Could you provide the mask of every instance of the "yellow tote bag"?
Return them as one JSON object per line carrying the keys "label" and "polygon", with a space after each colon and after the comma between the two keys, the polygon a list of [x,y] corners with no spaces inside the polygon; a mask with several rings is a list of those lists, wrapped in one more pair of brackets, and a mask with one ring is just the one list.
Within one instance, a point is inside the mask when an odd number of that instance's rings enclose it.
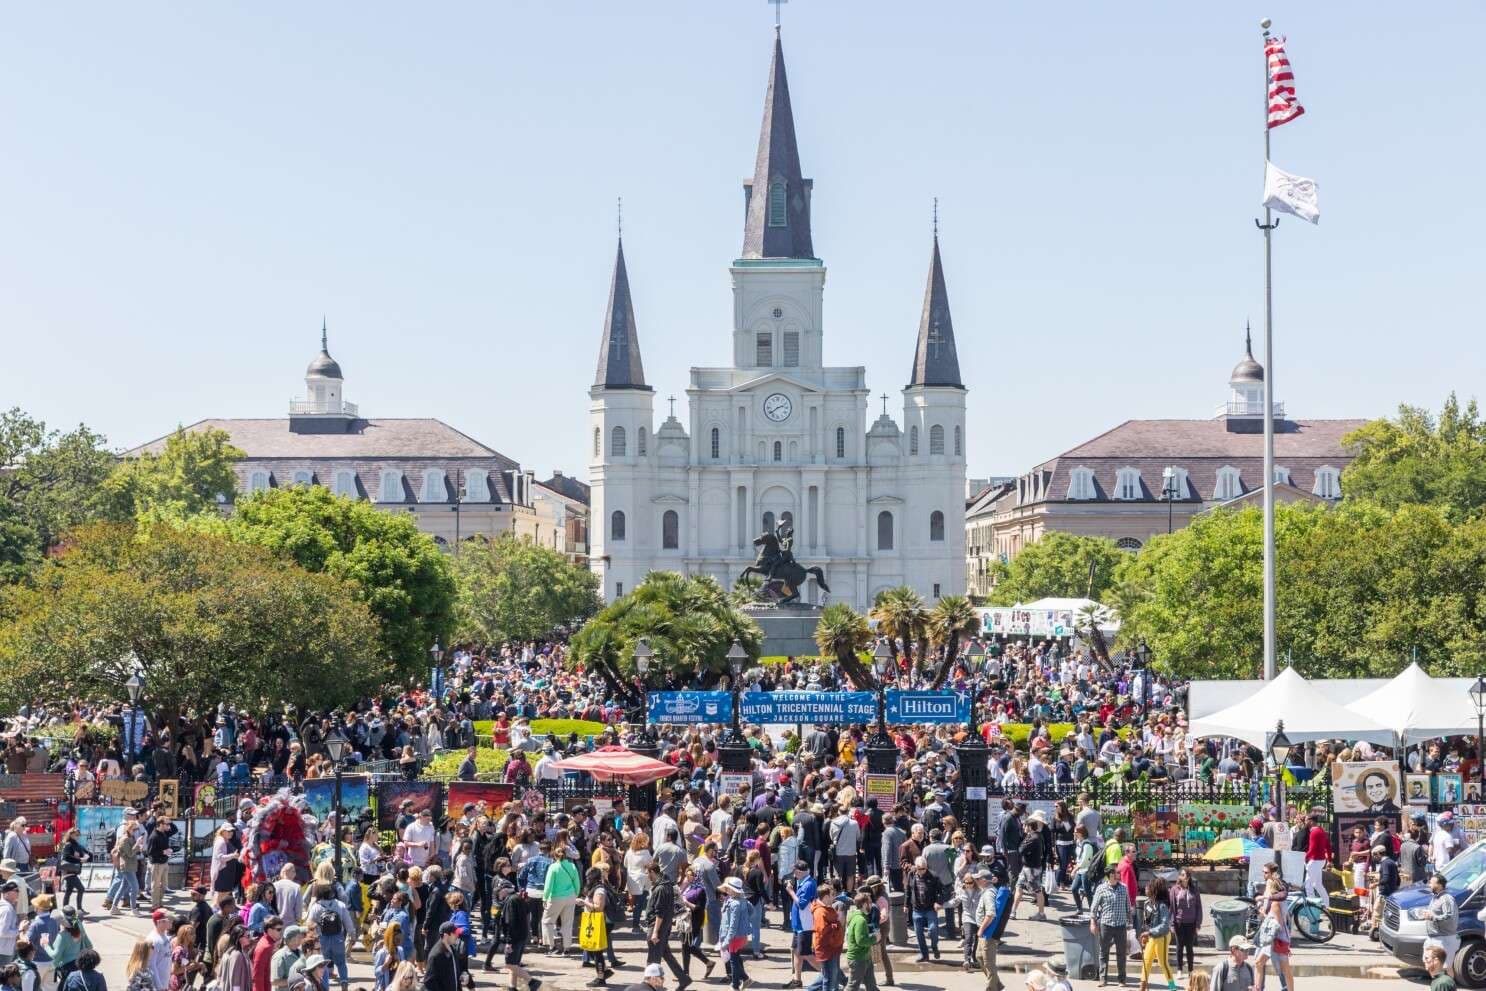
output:
{"label": "yellow tote bag", "polygon": [[581,916],[578,942],[581,949],[592,952],[606,951],[608,944],[606,913],[600,911],[584,911]]}

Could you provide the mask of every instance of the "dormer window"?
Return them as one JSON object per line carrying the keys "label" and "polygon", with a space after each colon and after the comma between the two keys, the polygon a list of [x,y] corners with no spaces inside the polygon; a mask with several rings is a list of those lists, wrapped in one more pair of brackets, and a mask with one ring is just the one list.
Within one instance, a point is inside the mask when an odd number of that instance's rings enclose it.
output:
{"label": "dormer window", "polygon": [[1239,470],[1231,466],[1222,466],[1217,472],[1213,496],[1214,501],[1227,501],[1237,498],[1244,493]]}
{"label": "dormer window", "polygon": [[1070,500],[1088,500],[1097,498],[1093,471],[1085,467],[1079,467],[1072,470],[1066,498]]}
{"label": "dormer window", "polygon": [[1316,470],[1312,493],[1320,498],[1332,500],[1339,499],[1341,495],[1338,470],[1330,466],[1324,466]]}
{"label": "dormer window", "polygon": [[781,178],[776,178],[771,181],[769,188],[768,209],[768,226],[773,227],[787,227],[787,186],[785,180]]}
{"label": "dormer window", "polygon": [[1140,474],[1138,469],[1127,467],[1118,470],[1116,482],[1116,499],[1128,501],[1139,500],[1142,496],[1142,487]]}

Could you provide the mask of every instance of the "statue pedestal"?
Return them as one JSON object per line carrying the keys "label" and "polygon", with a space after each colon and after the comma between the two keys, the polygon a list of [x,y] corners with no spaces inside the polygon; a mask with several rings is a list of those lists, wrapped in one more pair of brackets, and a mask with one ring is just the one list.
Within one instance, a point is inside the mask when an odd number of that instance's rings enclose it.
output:
{"label": "statue pedestal", "polygon": [[820,652],[814,638],[822,607],[802,603],[797,605],[774,606],[766,605],[750,605],[742,609],[759,625],[764,635],[761,656],[817,657]]}

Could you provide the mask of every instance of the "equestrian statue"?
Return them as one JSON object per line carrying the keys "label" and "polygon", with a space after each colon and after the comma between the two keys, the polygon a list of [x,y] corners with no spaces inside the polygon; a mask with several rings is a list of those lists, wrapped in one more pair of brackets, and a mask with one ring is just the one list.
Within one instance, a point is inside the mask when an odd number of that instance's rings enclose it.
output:
{"label": "equestrian statue", "polygon": [[807,576],[814,576],[820,588],[829,594],[822,569],[818,567],[806,568],[795,561],[792,550],[794,536],[791,522],[783,521],[772,531],[766,530],[751,543],[758,549],[756,560],[753,565],[745,568],[739,577],[739,582],[750,575],[759,575],[764,581],[758,597],[760,601],[770,601],[778,605],[788,605],[800,602],[800,592]]}

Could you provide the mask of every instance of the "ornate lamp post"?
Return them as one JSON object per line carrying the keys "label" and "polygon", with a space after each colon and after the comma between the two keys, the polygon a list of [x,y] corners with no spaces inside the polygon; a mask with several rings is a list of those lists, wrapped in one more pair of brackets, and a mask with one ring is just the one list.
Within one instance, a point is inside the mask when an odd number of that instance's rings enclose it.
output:
{"label": "ornate lamp post", "polygon": [[[636,641],[632,654],[638,676],[641,695],[641,731],[631,742],[630,748],[633,752],[653,758],[659,755],[659,747],[648,721],[648,689],[647,678],[654,654],[647,638],[642,637]],[[646,786],[630,786],[628,790],[628,806],[631,811],[642,812],[654,815],[658,783]]]}
{"label": "ornate lamp post", "polygon": [[[895,678],[896,667],[891,649],[884,642],[879,642],[873,653],[873,669],[877,679],[877,730],[865,747],[868,772],[872,774],[896,774],[898,752],[887,729],[885,714],[885,693],[889,678]],[[891,813],[893,809],[880,809],[885,813]]]}
{"label": "ornate lamp post", "polygon": [[973,686],[970,690],[969,708],[966,738],[957,745],[964,795],[960,821],[967,831],[968,837],[978,848],[988,841],[988,763],[990,751],[978,728],[976,708],[976,693]]}
{"label": "ornate lamp post", "polygon": [[334,793],[332,814],[334,818],[334,827],[331,837],[333,849],[335,876],[338,885],[343,881],[342,854],[342,764],[351,751],[351,743],[344,734],[339,726],[334,726],[323,740],[332,763],[334,776]]}
{"label": "ornate lamp post", "polygon": [[739,641],[735,639],[727,653],[732,701],[732,726],[730,738],[719,746],[722,769],[726,771],[745,772],[751,769],[751,757],[741,729],[741,680],[744,664],[749,656]]}
{"label": "ornate lamp post", "polygon": [[635,666],[638,675],[641,698],[641,737],[647,740],[652,739],[648,721],[648,691],[647,676],[653,656],[653,652],[648,642],[648,638],[641,637],[637,641],[632,653]]}
{"label": "ornate lamp post", "polygon": [[1175,470],[1169,466],[1162,471],[1162,495],[1168,506],[1168,534],[1173,533],[1173,507],[1175,499],[1180,490]]}
{"label": "ornate lamp post", "polygon": [[1483,729],[1483,722],[1486,722],[1486,677],[1478,676],[1476,683],[1469,689],[1469,693],[1478,715],[1477,760],[1479,767],[1480,780],[1486,786],[1486,753],[1483,753],[1483,737],[1486,733]]}
{"label": "ornate lamp post", "polygon": [[1278,818],[1283,822],[1285,818],[1284,814],[1283,793],[1284,771],[1287,764],[1288,755],[1292,747],[1291,741],[1284,732],[1283,721],[1279,719],[1275,733],[1271,740],[1270,753],[1276,769],[1276,785]]}
{"label": "ornate lamp post", "polygon": [[436,698],[443,695],[443,684],[442,659],[444,652],[437,639],[429,651],[432,668],[432,689]]}
{"label": "ornate lamp post", "polygon": [[124,684],[130,701],[131,707],[126,723],[125,750],[131,760],[140,743],[137,730],[141,699],[144,686],[144,681],[136,670]]}
{"label": "ornate lamp post", "polygon": [[1142,672],[1142,707],[1148,709],[1151,696],[1151,681],[1152,675],[1150,667],[1150,660],[1152,653],[1143,637],[1138,643],[1135,653],[1137,669]]}

